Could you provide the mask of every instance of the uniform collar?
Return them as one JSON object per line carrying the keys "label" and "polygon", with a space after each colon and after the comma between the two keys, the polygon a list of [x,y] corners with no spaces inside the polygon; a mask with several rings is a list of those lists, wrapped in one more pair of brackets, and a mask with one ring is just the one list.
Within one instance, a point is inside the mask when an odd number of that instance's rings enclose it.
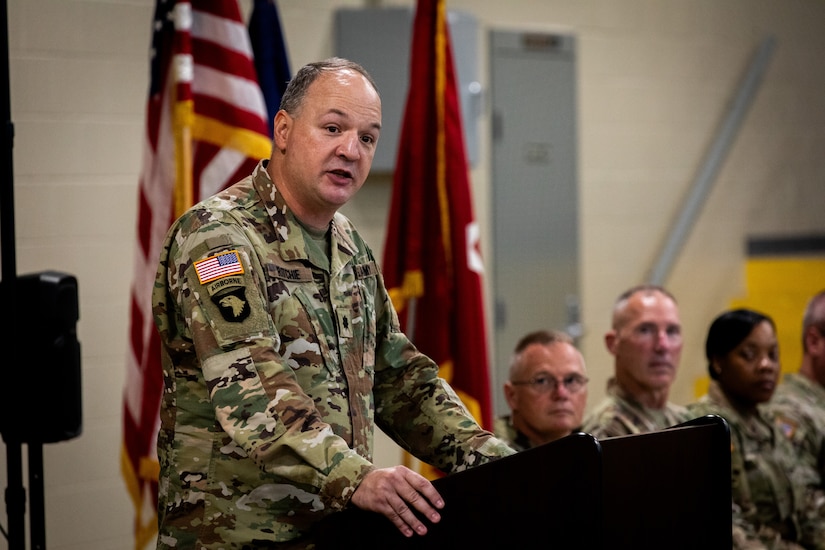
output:
{"label": "uniform collar", "polygon": [[[268,160],[261,160],[253,172],[253,186],[263,203],[274,229],[274,233],[282,244],[279,248],[281,257],[284,261],[299,260],[310,261],[303,231],[295,216],[291,211],[266,170]],[[342,229],[351,227],[347,218],[340,213],[336,213],[331,223],[330,231],[331,271],[335,272],[339,270],[357,253],[357,247],[348,232]]]}

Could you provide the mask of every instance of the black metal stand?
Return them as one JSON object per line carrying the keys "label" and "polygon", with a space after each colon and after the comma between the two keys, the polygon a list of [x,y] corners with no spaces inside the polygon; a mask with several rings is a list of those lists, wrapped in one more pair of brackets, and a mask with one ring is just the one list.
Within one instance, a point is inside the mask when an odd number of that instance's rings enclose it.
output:
{"label": "black metal stand", "polygon": [[8,479],[5,494],[5,500],[8,519],[8,534],[9,550],[25,549],[25,526],[24,522],[26,494],[22,482],[22,447],[20,443],[6,442]]}
{"label": "black metal stand", "polygon": [[29,529],[31,548],[35,550],[45,550],[45,495],[43,469],[43,445],[39,443],[28,443],[29,487],[30,496],[29,503],[30,514]]}
{"label": "black metal stand", "polygon": [[[13,178],[13,154],[14,127],[11,118],[7,0],[2,0],[2,58],[5,67],[1,74],[4,81],[1,92],[4,126],[2,135],[3,145],[4,168],[2,189],[0,193],[0,230],[2,234],[2,289],[4,302],[10,307],[9,311],[17,311],[17,281],[15,247]],[[25,550],[25,521],[26,491],[23,485],[22,452],[22,443],[14,437],[2,433],[6,447],[8,478],[5,493],[5,501],[8,520],[8,550]],[[45,550],[45,524],[42,443],[28,443],[29,487],[31,492],[30,511],[30,537],[33,549]],[[22,364],[19,357],[18,335],[19,327],[13,322],[8,335],[10,345],[6,346],[13,358],[7,364],[6,368],[13,369]]]}
{"label": "black metal stand", "polygon": [[[5,498],[8,520],[8,536],[9,550],[25,550],[25,522],[26,490],[23,484],[22,457],[22,443],[15,441],[5,441],[7,454],[8,485],[5,492]],[[29,503],[30,514],[29,531],[31,546],[32,550],[45,550],[45,509],[42,443],[28,443],[28,466],[30,498]]]}

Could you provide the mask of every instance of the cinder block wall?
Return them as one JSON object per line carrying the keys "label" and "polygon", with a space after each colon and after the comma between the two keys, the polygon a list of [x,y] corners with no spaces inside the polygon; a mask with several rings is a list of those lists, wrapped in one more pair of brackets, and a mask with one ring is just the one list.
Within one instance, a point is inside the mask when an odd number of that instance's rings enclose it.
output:
{"label": "cinder block wall", "polygon": [[[602,343],[613,298],[626,287],[644,280],[699,168],[754,52],[766,35],[774,36],[777,45],[758,93],[703,210],[666,283],[681,302],[686,342],[679,380],[671,395],[678,403],[693,400],[695,381],[705,373],[701,350],[707,322],[745,291],[745,241],[748,236],[824,232],[825,95],[825,69],[821,62],[825,5],[817,0],[609,0],[451,0],[447,8],[467,11],[478,17],[483,33],[492,28],[566,30],[578,36],[579,144],[583,349],[591,375],[591,404],[600,399],[612,365]],[[130,550],[132,510],[119,473],[121,401],[128,330],[128,293],[132,272],[137,183],[141,157],[153,1],[149,0],[12,0],[8,1],[12,117],[16,131],[14,154],[18,273],[55,269],[78,276],[81,314],[78,330],[83,352],[84,432],[79,439],[45,447],[47,544],[53,550]],[[333,54],[333,17],[336,7],[412,5],[410,0],[392,2],[315,0],[307,2],[281,0],[279,6],[293,67]],[[346,209],[381,256],[390,188],[389,179],[375,177]],[[489,112],[481,119],[481,163],[471,172],[477,215],[486,235],[489,231]],[[382,440],[377,461],[384,466],[399,460],[394,448]],[[6,482],[6,454],[0,455],[0,480]],[[5,527],[5,502],[0,501],[0,519]],[[486,75],[486,48],[480,70]],[[252,0],[240,0],[248,12]]]}

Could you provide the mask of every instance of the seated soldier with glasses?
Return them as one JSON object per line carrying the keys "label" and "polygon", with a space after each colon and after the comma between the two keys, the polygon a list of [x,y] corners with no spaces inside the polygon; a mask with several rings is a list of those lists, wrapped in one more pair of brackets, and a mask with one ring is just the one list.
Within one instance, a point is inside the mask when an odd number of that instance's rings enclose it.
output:
{"label": "seated soldier with glasses", "polygon": [[494,433],[516,450],[521,451],[559,439],[579,430],[586,405],[588,380],[582,355],[574,345],[572,338],[565,333],[549,330],[540,330],[526,335],[518,342],[510,365],[509,378],[504,385],[504,391],[511,413],[496,420]]}

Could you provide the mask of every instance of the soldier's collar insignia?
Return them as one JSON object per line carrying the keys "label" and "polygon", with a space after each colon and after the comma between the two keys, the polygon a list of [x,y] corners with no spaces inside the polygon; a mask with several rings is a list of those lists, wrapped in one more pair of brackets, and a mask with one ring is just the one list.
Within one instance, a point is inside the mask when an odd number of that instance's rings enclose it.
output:
{"label": "soldier's collar insignia", "polygon": [[195,262],[194,265],[200,284],[204,284],[221,278],[245,273],[239,254],[237,250],[231,250],[216,254]]}

